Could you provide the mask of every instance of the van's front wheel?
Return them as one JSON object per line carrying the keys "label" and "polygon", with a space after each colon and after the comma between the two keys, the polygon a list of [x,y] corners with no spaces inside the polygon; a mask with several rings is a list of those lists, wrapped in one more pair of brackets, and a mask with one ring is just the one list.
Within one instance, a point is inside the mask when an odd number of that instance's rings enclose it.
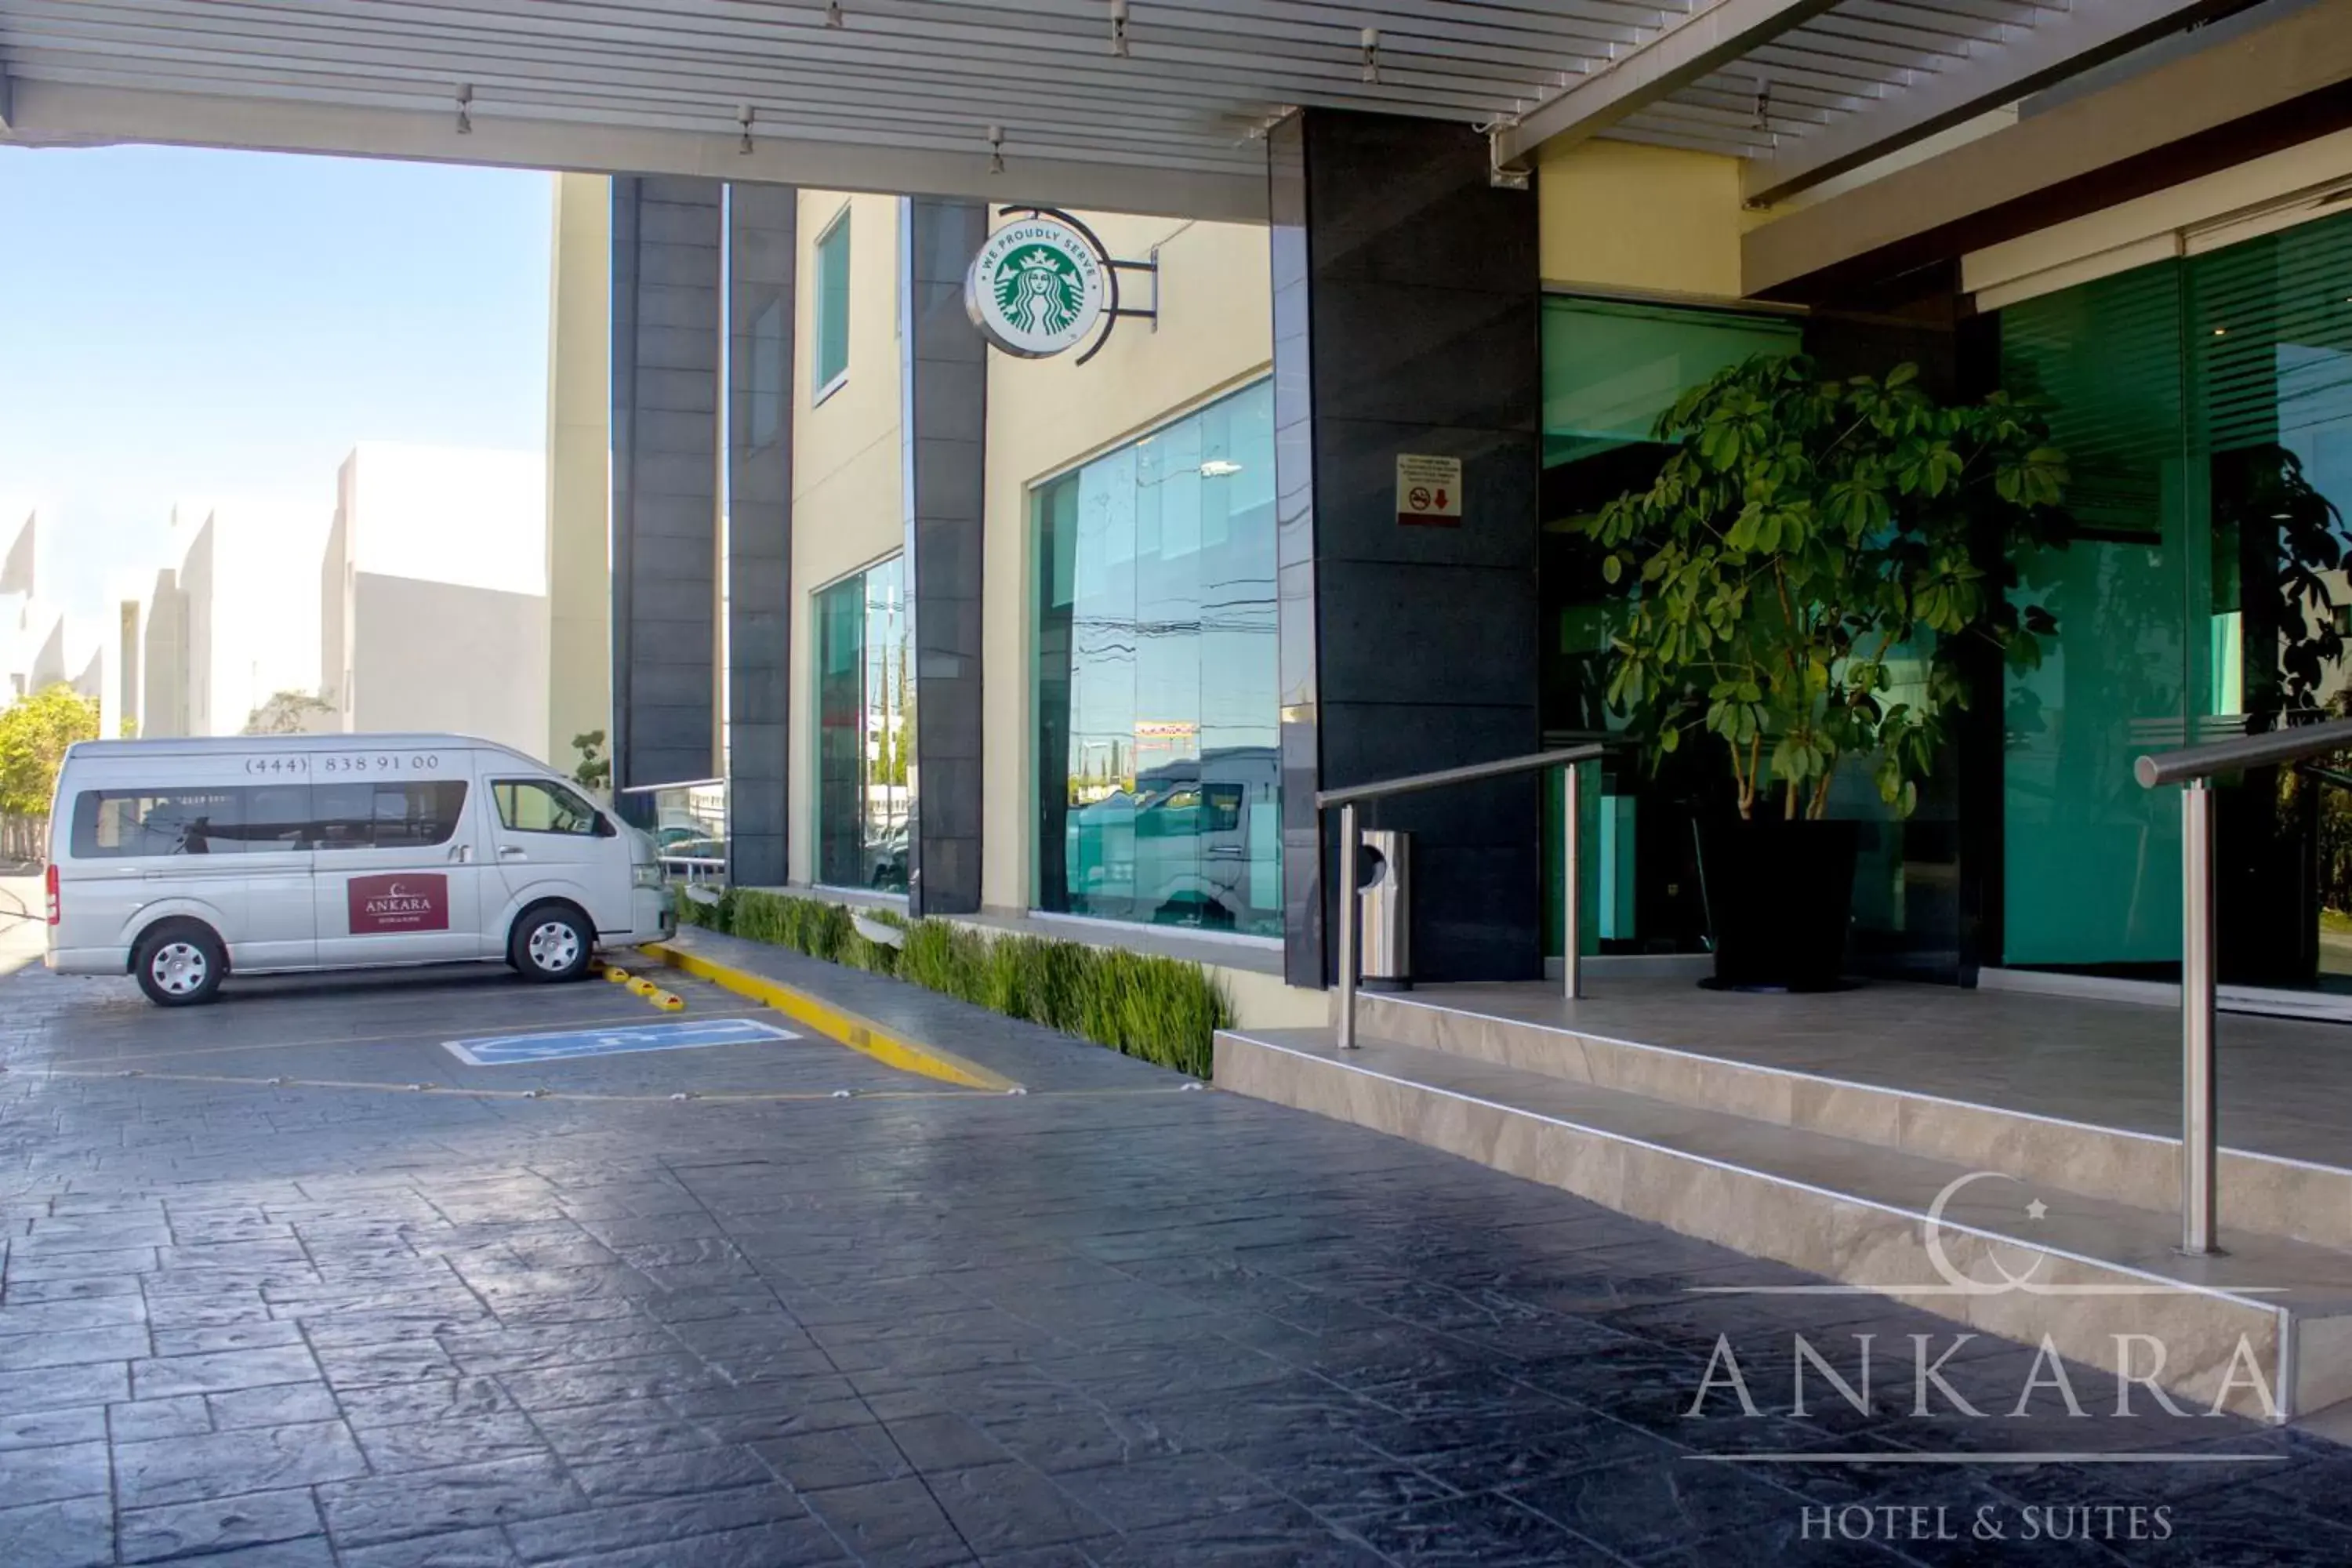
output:
{"label": "van's front wheel", "polygon": [[577,980],[586,973],[593,957],[593,930],[579,910],[564,904],[545,904],[528,910],[517,920],[510,937],[509,961],[517,971],[530,980],[553,983]]}
{"label": "van's front wheel", "polygon": [[143,937],[135,952],[132,968],[139,984],[151,1002],[163,1006],[192,1005],[211,1001],[216,994],[226,969],[226,953],[215,933],[194,921],[163,924]]}

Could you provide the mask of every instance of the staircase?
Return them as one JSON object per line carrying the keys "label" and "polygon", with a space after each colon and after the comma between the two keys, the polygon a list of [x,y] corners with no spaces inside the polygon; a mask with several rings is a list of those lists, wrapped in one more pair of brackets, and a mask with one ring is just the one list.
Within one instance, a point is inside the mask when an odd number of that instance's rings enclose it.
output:
{"label": "staircase", "polygon": [[1442,989],[1407,996],[1360,994],[1358,1050],[1339,1051],[1333,1030],[1224,1030],[1215,1041],[1216,1087],[1374,1129],[1567,1191],[1630,1215],[1913,1304],[1976,1331],[2032,1344],[2047,1338],[2070,1362],[2156,1378],[2180,1399],[2260,1418],[2293,1420],[2352,1399],[2352,1170],[2225,1150],[2220,1170],[2223,1256],[2179,1256],[2179,1144],[2160,1137],[1581,1032],[1572,1026],[1446,1006]]}

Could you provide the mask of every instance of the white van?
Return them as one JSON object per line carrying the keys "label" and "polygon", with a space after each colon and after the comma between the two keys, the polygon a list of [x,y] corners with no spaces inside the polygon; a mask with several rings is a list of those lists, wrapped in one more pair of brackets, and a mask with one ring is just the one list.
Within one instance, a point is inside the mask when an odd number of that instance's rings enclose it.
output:
{"label": "white van", "polygon": [[587,973],[595,946],[655,941],[675,933],[675,912],[651,839],[598,807],[546,766],[494,743],[449,734],[329,735],[81,742],[68,749],[53,802],[47,885],[47,966],[64,973],[133,973],[151,1000],[170,1006],[210,1000],[225,974],[502,960],[533,980],[565,981]]}

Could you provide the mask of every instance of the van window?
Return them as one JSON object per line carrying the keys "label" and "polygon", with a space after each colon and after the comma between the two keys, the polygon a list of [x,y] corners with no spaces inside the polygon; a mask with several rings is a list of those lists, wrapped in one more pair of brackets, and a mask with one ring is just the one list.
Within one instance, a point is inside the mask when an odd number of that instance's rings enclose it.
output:
{"label": "van window", "polygon": [[597,817],[594,808],[572,790],[551,780],[498,780],[491,785],[500,821],[508,830],[554,833],[583,836],[594,834]]}
{"label": "van window", "polygon": [[174,790],[82,791],[76,796],[70,847],[76,859],[236,852],[242,848],[245,789],[222,787]]}
{"label": "van window", "polygon": [[76,859],[176,855],[433,846],[449,841],[462,818],[467,785],[462,781],[349,782],[319,784],[289,784],[173,790],[83,791],[76,796],[70,847]]}
{"label": "van window", "polygon": [[429,847],[446,843],[454,835],[462,818],[467,786],[463,781],[343,781],[312,785],[315,847],[322,852],[347,849]]}

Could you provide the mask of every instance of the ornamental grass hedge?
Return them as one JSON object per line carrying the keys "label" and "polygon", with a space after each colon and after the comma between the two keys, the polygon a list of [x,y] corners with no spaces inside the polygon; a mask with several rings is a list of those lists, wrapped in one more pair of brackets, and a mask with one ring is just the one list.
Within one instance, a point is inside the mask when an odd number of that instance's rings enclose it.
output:
{"label": "ornamental grass hedge", "polygon": [[904,930],[903,947],[872,942],[857,931],[846,906],[757,889],[727,889],[714,905],[679,900],[682,922],[790,949],[814,958],[893,977],[1014,1017],[1096,1042],[1126,1054],[1203,1079],[1211,1074],[1213,1033],[1233,1023],[1230,1002],[1214,978],[1198,963],[1022,934],[992,936],[974,928],[941,920],[908,920],[885,910],[866,911],[867,919]]}

